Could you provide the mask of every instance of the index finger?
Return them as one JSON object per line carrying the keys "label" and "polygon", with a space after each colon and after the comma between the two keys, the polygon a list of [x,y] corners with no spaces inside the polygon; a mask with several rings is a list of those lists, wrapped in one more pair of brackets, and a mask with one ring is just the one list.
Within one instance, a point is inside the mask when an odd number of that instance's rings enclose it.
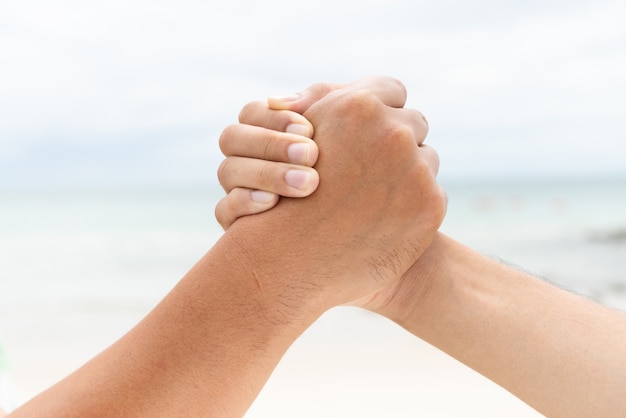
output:
{"label": "index finger", "polygon": [[305,113],[308,108],[332,92],[346,86],[344,84],[324,83],[317,83],[308,87],[304,90],[291,96],[285,97],[269,97],[267,102],[270,109],[277,110],[289,110],[301,114]]}
{"label": "index finger", "polygon": [[404,84],[393,77],[375,76],[373,77],[364,78],[348,84],[318,83],[312,85],[301,92],[291,96],[279,98],[275,97],[268,98],[268,108],[276,110],[289,110],[297,113],[304,114],[311,106],[331,93],[344,88],[361,88],[369,90],[387,106],[395,108],[403,108],[406,102],[407,93]]}

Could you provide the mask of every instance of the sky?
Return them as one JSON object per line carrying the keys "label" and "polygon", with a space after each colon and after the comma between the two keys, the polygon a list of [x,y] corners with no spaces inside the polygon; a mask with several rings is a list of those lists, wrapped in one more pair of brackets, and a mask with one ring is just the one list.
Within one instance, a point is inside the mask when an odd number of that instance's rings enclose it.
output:
{"label": "sky", "polygon": [[395,76],[404,82],[410,92],[407,106],[421,110],[430,122],[429,143],[440,153],[442,179],[477,179],[626,176],[626,3],[621,0],[496,1],[368,0],[298,2],[286,1],[111,0],[106,2],[68,0],[3,0],[0,4],[0,188],[122,186],[185,186],[216,184],[216,169],[222,158],[217,142],[221,129],[237,120],[239,109],[249,101],[295,92],[318,81],[345,82],[376,74]]}

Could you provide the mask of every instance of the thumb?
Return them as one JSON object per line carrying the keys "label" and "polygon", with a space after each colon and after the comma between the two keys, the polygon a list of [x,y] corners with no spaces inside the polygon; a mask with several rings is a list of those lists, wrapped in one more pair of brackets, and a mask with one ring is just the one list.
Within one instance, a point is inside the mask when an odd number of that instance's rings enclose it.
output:
{"label": "thumb", "polygon": [[268,97],[268,105],[270,109],[277,110],[289,110],[301,114],[305,112],[315,103],[320,100],[333,91],[344,87],[344,84],[326,83],[318,83],[310,86],[301,92],[287,97]]}

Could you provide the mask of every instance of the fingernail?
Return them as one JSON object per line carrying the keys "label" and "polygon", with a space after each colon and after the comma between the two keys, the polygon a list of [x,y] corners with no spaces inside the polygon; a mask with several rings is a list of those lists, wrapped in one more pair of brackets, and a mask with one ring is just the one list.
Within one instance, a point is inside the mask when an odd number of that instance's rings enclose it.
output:
{"label": "fingernail", "polygon": [[299,93],[293,95],[282,97],[268,97],[268,105],[270,109],[279,110],[290,110],[294,103],[301,99],[302,95]]}
{"label": "fingernail", "polygon": [[295,93],[295,94],[287,96],[279,97],[270,97],[271,100],[283,102],[291,102],[299,100],[302,96],[301,93]]}
{"label": "fingernail", "polygon": [[285,179],[288,184],[293,187],[301,190],[306,188],[309,183],[311,178],[311,174],[307,171],[301,170],[288,170],[285,175]]}
{"label": "fingernail", "polygon": [[295,164],[300,164],[304,165],[308,163],[311,152],[311,145],[304,143],[293,143],[288,148],[288,156],[291,162]]}
{"label": "fingernail", "polygon": [[306,138],[310,137],[310,127],[302,124],[295,123],[287,126],[286,131],[288,133],[308,137]]}
{"label": "fingernail", "polygon": [[251,197],[254,202],[261,203],[268,203],[274,200],[274,194],[269,192],[259,190],[255,190],[251,192]]}

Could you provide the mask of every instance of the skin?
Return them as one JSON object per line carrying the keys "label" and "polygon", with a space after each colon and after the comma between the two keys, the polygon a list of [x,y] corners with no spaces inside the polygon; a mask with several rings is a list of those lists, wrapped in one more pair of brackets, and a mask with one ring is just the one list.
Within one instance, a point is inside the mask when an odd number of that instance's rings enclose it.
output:
{"label": "skin", "polygon": [[[505,388],[544,415],[554,417],[626,417],[626,315],[567,292],[520,271],[484,256],[438,232],[429,248],[406,272],[400,280],[390,282],[374,294],[355,300],[354,304],[384,315],[398,323],[415,335],[429,342]],[[248,158],[237,162],[240,178],[222,178],[227,194],[218,207],[215,214],[226,229],[239,218],[255,213],[249,205],[232,203],[232,189],[245,184],[246,190],[262,189],[275,195],[294,196],[280,192],[285,188],[265,186],[284,182],[284,171],[274,161],[281,152],[263,153],[240,152],[253,148],[240,146],[255,141],[257,150],[264,150],[267,130],[280,130],[292,123],[305,123],[300,117],[310,105],[339,86],[319,84],[290,99],[270,99],[268,104],[260,102],[249,103],[240,123],[255,127],[244,138],[234,128],[224,140],[226,162],[235,155]],[[274,176],[272,181],[259,182],[260,168],[267,178]],[[260,160],[253,165],[245,165],[252,159]],[[268,204],[263,210],[269,210],[273,204]]]}
{"label": "skin", "polygon": [[404,86],[394,79],[376,78],[355,83],[330,93],[310,107],[304,115],[316,128],[314,139],[320,150],[316,166],[320,180],[316,194],[306,199],[283,199],[272,211],[245,218],[232,225],[152,312],[125,336],[74,373],[13,412],[10,417],[103,417],[242,416],[292,342],[328,308],[371,296],[400,277],[430,245],[445,213],[445,196],[435,180],[438,162],[435,152],[422,144],[427,128],[417,113],[402,108],[406,97]]}

